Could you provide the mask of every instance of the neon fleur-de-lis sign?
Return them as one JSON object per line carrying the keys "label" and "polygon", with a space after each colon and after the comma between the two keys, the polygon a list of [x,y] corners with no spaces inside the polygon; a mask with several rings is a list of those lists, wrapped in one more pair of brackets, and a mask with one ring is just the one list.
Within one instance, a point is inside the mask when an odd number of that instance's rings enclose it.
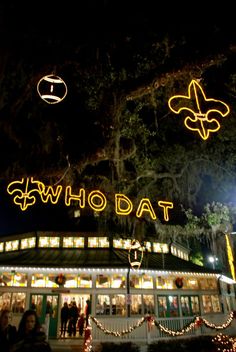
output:
{"label": "neon fleur-de-lis sign", "polygon": [[[36,200],[34,193],[39,193],[39,186],[44,184],[39,181],[34,181],[32,177],[30,178],[31,179],[27,178],[26,179],[22,178],[21,181],[14,181],[8,185],[8,186],[7,190],[10,195],[15,194],[14,197],[14,203],[20,206],[21,210],[23,211],[27,209],[31,205],[35,204]],[[18,186],[20,188],[15,188]]]}
{"label": "neon fleur-de-lis sign", "polygon": [[225,103],[221,101],[210,98],[207,99],[203,90],[199,83],[195,80],[192,80],[188,88],[188,96],[180,95],[176,95],[170,98],[168,102],[169,107],[174,113],[178,114],[187,109],[187,117],[185,117],[184,123],[187,128],[193,131],[197,131],[203,140],[207,140],[211,132],[217,132],[220,128],[220,122],[216,119],[217,115],[226,116],[230,111],[229,106]]}

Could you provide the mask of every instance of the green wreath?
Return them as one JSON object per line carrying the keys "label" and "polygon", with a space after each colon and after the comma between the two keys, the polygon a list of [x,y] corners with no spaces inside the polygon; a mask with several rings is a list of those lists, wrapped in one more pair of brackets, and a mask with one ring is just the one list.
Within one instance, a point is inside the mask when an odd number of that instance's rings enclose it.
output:
{"label": "green wreath", "polygon": [[177,288],[182,288],[183,286],[183,278],[178,277],[178,278],[175,279],[175,284]]}
{"label": "green wreath", "polygon": [[60,286],[64,286],[65,282],[66,282],[66,278],[65,275],[61,274],[59,274],[55,279],[55,283]]}

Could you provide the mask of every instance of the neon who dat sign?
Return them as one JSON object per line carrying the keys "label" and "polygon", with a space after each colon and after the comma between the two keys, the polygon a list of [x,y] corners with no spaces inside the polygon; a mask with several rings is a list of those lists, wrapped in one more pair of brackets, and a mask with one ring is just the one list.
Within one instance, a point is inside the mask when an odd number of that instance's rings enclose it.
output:
{"label": "neon who dat sign", "polygon": [[201,86],[196,80],[192,80],[188,88],[188,96],[180,95],[176,95],[170,98],[168,102],[169,107],[174,113],[178,114],[185,110],[187,111],[187,116],[184,121],[185,126],[190,130],[198,132],[200,136],[203,140],[207,140],[211,132],[217,132],[220,128],[220,124],[216,117],[220,115],[223,117],[227,115],[230,111],[229,106],[225,103],[221,101],[210,98],[206,98],[206,96]]}
{"label": "neon who dat sign", "polygon": [[[80,188],[76,194],[72,192],[71,186],[66,186],[64,190],[62,185],[52,186],[47,186],[42,182],[38,180],[34,180],[32,177],[8,183],[7,192],[11,195],[13,195],[13,202],[20,207],[23,212],[29,207],[34,205],[38,199],[45,203],[57,204],[60,198],[64,196],[64,202],[66,206],[70,206],[73,200],[74,201],[78,202],[80,208],[83,208],[87,205],[96,212],[101,212],[107,207],[107,199],[105,194],[99,190],[95,190],[88,192],[83,188]],[[130,214],[134,209],[133,202],[125,195],[121,193],[116,193],[114,199],[114,210],[117,215],[126,216]],[[145,214],[149,215],[155,221],[157,217],[151,202],[148,198],[142,198],[138,204],[135,214],[137,218],[141,218]],[[173,208],[173,202],[158,200],[158,207],[162,208],[164,220],[169,222],[169,209]]]}

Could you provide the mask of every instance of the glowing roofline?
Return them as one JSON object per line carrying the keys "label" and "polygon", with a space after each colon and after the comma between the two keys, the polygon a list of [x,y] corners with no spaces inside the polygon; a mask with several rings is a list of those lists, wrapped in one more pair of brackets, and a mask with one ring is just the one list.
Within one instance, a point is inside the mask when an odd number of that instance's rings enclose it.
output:
{"label": "glowing roofline", "polygon": [[[72,268],[66,267],[68,268],[56,267],[34,267],[12,266],[0,266],[0,271],[9,271],[34,272],[49,272],[47,271],[64,272],[120,272],[127,273],[129,270],[128,268],[86,268],[88,267],[80,268]],[[193,272],[181,271],[161,270],[139,269],[134,270],[130,269],[130,274],[131,273],[137,273],[141,274],[143,273],[167,275],[173,274],[178,275],[202,276],[210,276],[220,278],[220,280],[226,282],[230,281],[230,283],[236,283],[235,281],[223,275],[216,273],[207,273]]]}

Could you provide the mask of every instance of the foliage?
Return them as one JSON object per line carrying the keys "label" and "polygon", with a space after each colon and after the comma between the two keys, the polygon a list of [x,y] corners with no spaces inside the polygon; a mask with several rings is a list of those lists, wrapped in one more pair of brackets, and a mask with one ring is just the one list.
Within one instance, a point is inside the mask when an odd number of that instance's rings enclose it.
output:
{"label": "foliage", "polygon": [[172,340],[169,339],[164,341],[161,340],[153,343],[148,346],[148,352],[156,352],[154,351],[163,352],[173,352],[171,351],[180,352],[190,352],[188,351],[195,352],[216,352],[217,350],[214,345],[212,341],[212,337],[210,336],[198,336],[200,337],[182,338],[176,338]]}
{"label": "foliage", "polygon": [[204,260],[203,256],[201,252],[196,252],[192,254],[191,253],[190,260],[195,264],[201,266],[203,266],[203,260]]}

